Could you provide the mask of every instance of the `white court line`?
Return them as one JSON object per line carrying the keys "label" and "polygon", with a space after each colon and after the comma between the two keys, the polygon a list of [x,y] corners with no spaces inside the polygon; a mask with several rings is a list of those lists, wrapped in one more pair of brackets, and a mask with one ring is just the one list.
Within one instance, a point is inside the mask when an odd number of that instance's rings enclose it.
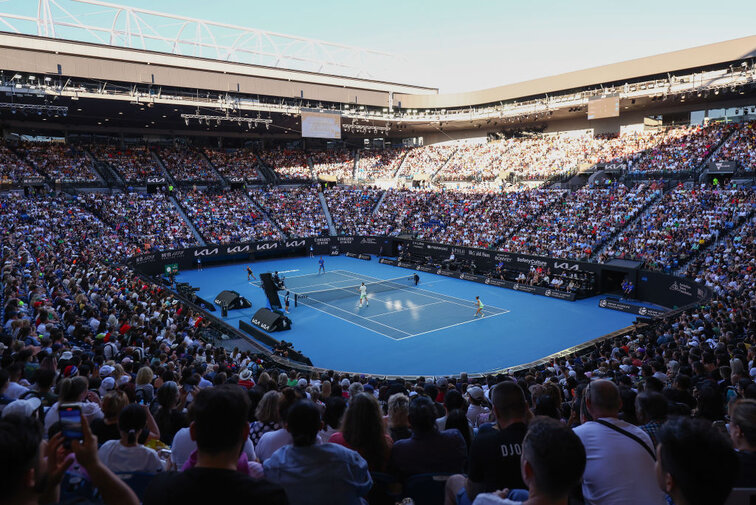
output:
{"label": "white court line", "polygon": [[[410,289],[398,287],[396,290],[411,292],[423,291],[425,293],[429,293],[429,295],[424,295],[421,293],[416,293],[425,296],[436,295],[436,300],[439,296],[442,297],[446,297],[465,302],[464,304],[457,302],[446,300],[450,303],[453,303],[461,306],[468,307],[473,304],[473,308],[475,302],[471,300],[469,302],[465,299],[457,297],[443,293],[439,293],[431,291],[425,290],[419,287]],[[491,305],[487,305],[487,307],[491,307],[503,311],[506,311],[502,313],[510,312],[508,310],[504,309]],[[440,279],[433,282],[439,282],[442,280]],[[378,280],[388,280],[386,279],[375,279]],[[376,278],[370,277],[374,279]]]}
{"label": "white court line", "polygon": [[[356,322],[346,319],[331,312],[328,312],[314,306],[301,303],[305,306],[321,312],[332,317],[334,317],[346,322],[357,326],[362,328],[373,332],[392,340],[398,340],[402,338],[400,337],[399,339],[385,334],[378,331],[373,328],[368,327],[360,324]],[[318,303],[324,303],[323,301]],[[396,331],[401,331],[400,329]],[[393,328],[391,329],[397,330]]]}
{"label": "white court line", "polygon": [[[415,337],[426,334],[462,325],[477,321],[479,319],[473,319],[453,324],[427,331],[414,334],[396,339],[397,340],[402,340]],[[481,320],[487,317],[494,317],[510,312],[509,311],[499,314],[495,314],[488,316],[484,316],[480,318]]]}
{"label": "white court line", "polygon": [[[371,316],[362,316],[368,319],[372,320],[372,318],[385,316],[391,314],[395,314],[403,311],[412,310],[418,309],[442,303],[447,303],[442,300],[422,305],[415,306],[397,310],[389,311]],[[386,304],[388,303],[383,300],[379,300]]]}
{"label": "white court line", "polygon": [[[315,299],[317,303],[319,303],[340,311],[347,313],[355,317],[368,320],[373,323],[386,327],[398,332],[403,333],[407,335],[411,335],[410,333],[399,329],[389,325],[381,323],[377,321],[370,320],[365,317],[356,314],[340,307],[324,302]],[[306,303],[302,303],[307,306],[311,306]]]}

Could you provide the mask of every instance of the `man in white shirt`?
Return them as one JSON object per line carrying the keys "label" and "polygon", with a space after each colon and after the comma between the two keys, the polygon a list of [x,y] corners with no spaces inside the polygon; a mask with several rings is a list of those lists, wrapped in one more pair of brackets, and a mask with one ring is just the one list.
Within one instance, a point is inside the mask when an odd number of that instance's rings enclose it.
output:
{"label": "man in white shirt", "polygon": [[15,363],[10,369],[10,376],[7,388],[5,392],[5,397],[16,400],[21,397],[21,396],[30,389],[21,384],[20,383],[23,373],[24,367],[22,363]]}
{"label": "man in white shirt", "polygon": [[647,433],[637,427],[618,419],[621,402],[619,391],[615,384],[607,380],[600,380],[590,383],[584,392],[587,410],[593,420],[585,422],[574,430],[586,448],[587,464],[583,479],[583,493],[586,505],[634,505],[643,503],[649,505],[665,505],[665,499],[657,484],[655,473],[655,455],[653,443]]}

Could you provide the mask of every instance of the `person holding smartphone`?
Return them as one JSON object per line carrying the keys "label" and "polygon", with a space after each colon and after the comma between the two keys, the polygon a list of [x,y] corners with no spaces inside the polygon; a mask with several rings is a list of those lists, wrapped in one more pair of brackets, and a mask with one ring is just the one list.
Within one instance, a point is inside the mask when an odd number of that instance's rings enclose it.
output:
{"label": "person holding smartphone", "polygon": [[[72,408],[63,416],[69,421],[64,431],[75,438],[67,438],[63,432],[55,434],[48,442],[44,442],[40,423],[33,418],[13,414],[0,419],[0,453],[3,457],[5,471],[0,473],[0,487],[3,491],[2,498],[4,503],[42,504],[57,503],[60,499],[60,485],[64,474],[74,460],[68,456],[73,451],[79,464],[85,468],[93,485],[97,488],[106,505],[138,505],[139,501],[134,492],[99,460],[97,449],[97,437],[92,434],[85,416],[79,411],[78,423],[72,417],[76,409]],[[70,444],[70,449],[65,448],[67,440]]]}

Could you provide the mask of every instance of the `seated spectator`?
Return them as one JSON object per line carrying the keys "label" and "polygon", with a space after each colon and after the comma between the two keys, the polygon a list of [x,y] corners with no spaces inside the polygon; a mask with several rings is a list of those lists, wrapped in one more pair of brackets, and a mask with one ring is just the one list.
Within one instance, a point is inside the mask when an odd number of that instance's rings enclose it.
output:
{"label": "seated spectator", "polygon": [[738,461],[732,448],[726,439],[709,422],[677,416],[665,423],[658,435],[659,441],[657,452],[656,472],[658,484],[663,492],[667,493],[676,505],[723,505],[727,499],[737,478]]}
{"label": "seated spectator", "polygon": [[269,391],[264,394],[255,411],[256,421],[251,424],[250,431],[250,438],[255,446],[259,443],[260,439],[265,433],[277,430],[282,427],[280,413],[279,409],[280,405],[280,393],[277,391]]}
{"label": "seated spectator", "polygon": [[663,495],[655,484],[654,467],[655,455],[651,439],[643,430],[617,418],[622,405],[619,392],[615,384],[607,380],[598,380],[589,384],[584,394],[586,411],[593,420],[576,427],[575,432],[581,440],[586,450],[588,461],[583,480],[582,488],[586,505],[623,504],[636,504],[663,505],[665,501]]}
{"label": "seated spectator", "polygon": [[117,390],[107,392],[102,401],[103,418],[94,420],[91,424],[91,431],[98,437],[98,442],[103,443],[112,440],[120,440],[121,434],[118,425],[119,416],[123,410],[129,403],[127,395],[123,391]]}
{"label": "seated spectator", "polygon": [[411,401],[409,409],[409,419],[413,434],[410,438],[397,441],[393,446],[391,453],[390,464],[391,471],[403,478],[413,475],[425,473],[458,473],[463,471],[467,456],[467,450],[464,439],[457,430],[449,430],[439,431],[436,424],[436,411],[434,403],[431,399],[425,396],[418,396]]}
{"label": "seated spectator", "polygon": [[49,431],[50,426],[59,420],[58,409],[59,405],[67,403],[81,403],[82,411],[89,421],[104,417],[99,405],[99,398],[96,393],[92,391],[88,391],[88,380],[84,377],[75,377],[62,380],[59,384],[59,401],[52,405],[45,415],[44,428],[46,432]]}
{"label": "seated spectator", "polygon": [[480,492],[491,492],[505,488],[522,490],[525,486],[520,471],[520,456],[522,452],[522,443],[527,430],[527,423],[531,416],[524,393],[518,385],[510,380],[496,385],[491,391],[491,395],[496,423],[496,429],[481,430],[473,441],[470,450],[468,476],[454,475],[447,482],[447,505],[471,503]]}
{"label": "seated spectator", "polygon": [[472,386],[466,391],[469,399],[469,405],[467,411],[467,417],[473,427],[478,427],[482,422],[486,422],[489,414],[490,410],[482,388],[478,386]]}
{"label": "seated spectator", "polygon": [[371,471],[384,472],[388,463],[391,447],[393,443],[392,438],[386,432],[385,427],[378,403],[374,396],[366,393],[359,393],[350,399],[342,424],[341,430],[330,437],[329,442],[336,443],[358,452],[367,461]]}
{"label": "seated spectator", "polygon": [[[3,503],[16,504],[40,504],[57,503],[60,498],[60,486],[64,473],[74,460],[64,448],[64,437],[59,433],[52,437],[47,444],[43,444],[41,427],[36,420],[26,416],[10,415],[0,419],[0,470],[0,486]],[[103,503],[107,505],[137,505],[139,501],[134,492],[98,459],[97,450],[97,438],[91,433],[85,416],[82,416],[83,441],[73,440],[71,445],[75,458],[86,470],[90,480],[101,495]]]}
{"label": "seated spectator", "polygon": [[740,399],[731,404],[729,410],[730,420],[729,431],[740,465],[740,470],[734,486],[741,487],[756,488],[756,400],[750,399]]}
{"label": "seated spectator", "polygon": [[171,444],[174,436],[179,429],[188,426],[188,421],[185,413],[183,412],[187,396],[187,392],[183,387],[180,393],[177,384],[173,381],[168,381],[159,388],[157,394],[157,411],[155,415],[155,419],[160,435],[160,440],[167,445]]}
{"label": "seated spectator", "polygon": [[635,409],[639,427],[648,434],[651,439],[655,447],[658,443],[656,435],[666,419],[668,407],[667,400],[661,393],[655,392],[644,392],[637,395],[635,402],[636,405]]}
{"label": "seated spectator", "polygon": [[372,482],[367,463],[359,454],[338,444],[327,443],[318,444],[318,434],[322,427],[322,423],[318,407],[309,400],[300,400],[289,409],[287,420],[287,428],[294,443],[278,449],[263,465],[265,478],[283,487],[290,503],[295,504],[325,503],[350,505],[364,503],[360,498],[366,496],[372,486]]}
{"label": "seated spectator", "polygon": [[194,419],[190,427],[191,438],[197,442],[198,450],[196,466],[184,472],[173,472],[160,474],[151,483],[145,493],[144,505],[184,505],[188,503],[251,503],[282,504],[288,502],[283,490],[263,479],[254,479],[237,471],[238,459],[249,433],[247,418],[249,407],[249,400],[246,393],[236,385],[222,385],[205,388],[198,392],[193,401]]}
{"label": "seated spectator", "polygon": [[115,472],[136,472],[157,473],[164,469],[163,463],[155,450],[146,447],[139,442],[140,437],[148,435],[146,407],[135,404],[130,404],[121,411],[118,420],[118,426],[120,434],[120,440],[108,440],[98,449],[99,456],[105,466]]}
{"label": "seated spectator", "polygon": [[403,439],[411,437],[412,433],[410,429],[409,416],[409,399],[404,393],[395,393],[389,397],[388,404],[388,424],[389,432],[393,442]]}
{"label": "seated spectator", "polygon": [[327,384],[330,391],[330,382],[326,381],[323,385],[324,387],[323,392],[325,409],[323,416],[323,428],[320,436],[321,440],[329,440],[332,435],[338,431],[341,425],[344,414],[346,410],[346,400],[339,396],[325,396]]}
{"label": "seated spectator", "polygon": [[507,498],[513,494],[507,489],[494,493],[481,493],[476,498],[472,505],[567,505],[570,492],[580,481],[586,465],[586,452],[580,440],[568,427],[558,421],[544,417],[537,417],[530,423],[527,434],[523,442],[520,467],[523,479],[528,488],[528,498],[524,501],[513,501]]}

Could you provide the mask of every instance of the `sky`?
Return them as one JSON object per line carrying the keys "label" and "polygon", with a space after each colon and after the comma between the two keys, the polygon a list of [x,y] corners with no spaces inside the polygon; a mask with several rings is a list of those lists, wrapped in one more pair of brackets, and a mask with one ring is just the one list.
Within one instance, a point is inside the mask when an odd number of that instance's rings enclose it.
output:
{"label": "sky", "polygon": [[[268,1],[246,0],[111,0],[120,4],[389,52],[401,57],[388,73],[375,77],[439,88],[441,92],[458,92],[497,86],[756,34],[756,1],[730,0],[726,2],[665,0],[624,2],[613,0],[594,1],[544,0],[466,0],[385,0],[379,3],[356,0],[286,0]],[[36,12],[37,2],[29,0],[0,0],[0,12]],[[93,15],[104,12],[101,7],[77,3],[72,0],[50,0],[75,14]]]}

